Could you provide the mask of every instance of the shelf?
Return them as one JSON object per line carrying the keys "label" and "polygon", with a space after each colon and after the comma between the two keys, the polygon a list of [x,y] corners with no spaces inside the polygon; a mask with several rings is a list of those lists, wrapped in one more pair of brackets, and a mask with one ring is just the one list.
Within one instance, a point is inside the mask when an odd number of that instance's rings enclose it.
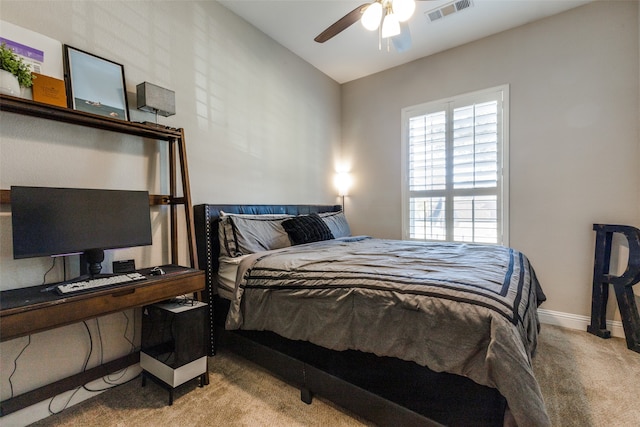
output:
{"label": "shelf", "polygon": [[181,138],[182,134],[182,129],[171,128],[149,124],[132,122],[101,116],[80,111],[41,103],[21,98],[0,94],[0,111],[3,111],[42,118],[51,120],[133,135],[143,137],[168,141]]}
{"label": "shelf", "polygon": [[[180,205],[185,204],[184,198],[180,197],[173,197],[169,195],[163,195],[149,194],[149,202],[150,206],[165,205]],[[4,189],[0,189],[0,205],[11,205],[11,190]]]}

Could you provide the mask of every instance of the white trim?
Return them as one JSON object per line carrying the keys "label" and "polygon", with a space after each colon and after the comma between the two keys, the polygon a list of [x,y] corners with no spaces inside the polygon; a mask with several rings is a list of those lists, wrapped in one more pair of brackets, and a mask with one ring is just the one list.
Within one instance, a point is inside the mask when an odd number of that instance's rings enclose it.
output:
{"label": "white trim", "polygon": [[403,108],[401,111],[401,201],[401,210],[402,216],[401,220],[402,234],[402,239],[408,239],[409,235],[408,231],[409,227],[409,208],[408,204],[409,198],[408,184],[409,180],[408,147],[407,141],[408,137],[408,130],[409,108]]}
{"label": "white trim", "polygon": [[[544,324],[549,324],[577,330],[586,331],[587,327],[590,323],[590,317],[586,316],[543,309],[538,309],[538,314],[540,322]],[[610,330],[613,337],[625,338],[623,326],[621,321],[607,320],[607,329]]]}
{"label": "white trim", "polygon": [[[449,143],[452,139],[451,135],[453,123],[450,119],[452,110],[458,106],[496,100],[499,104],[498,121],[498,159],[499,165],[497,186],[491,195],[497,196],[497,222],[498,228],[497,232],[498,244],[506,246],[510,245],[509,202],[510,189],[509,184],[509,118],[510,84],[504,84],[490,88],[406,107],[401,109],[401,163],[402,239],[410,240],[410,220],[409,203],[411,191],[409,191],[409,131],[408,124],[411,117],[446,111],[447,117],[447,148],[451,149]],[[453,197],[452,188],[448,186],[444,190],[424,190],[431,196],[446,196],[447,203],[451,203]],[[452,227],[451,217],[446,220],[447,230],[447,236],[453,236],[450,227]],[[448,175],[453,173],[453,169],[449,163],[446,169]],[[453,210],[451,206],[447,206],[446,212],[453,216]],[[452,161],[451,152],[446,155],[447,161]],[[474,189],[471,194],[477,194],[478,189]],[[447,176],[447,182],[451,182],[451,176]]]}
{"label": "white trim", "polygon": [[501,129],[502,131],[502,157],[501,161],[502,170],[498,172],[502,174],[501,185],[501,198],[502,204],[500,213],[502,217],[500,221],[502,228],[502,244],[506,246],[510,246],[510,188],[509,184],[510,180],[510,153],[509,149],[510,133],[510,119],[509,115],[510,109],[510,84],[500,86],[503,94],[502,105]]}

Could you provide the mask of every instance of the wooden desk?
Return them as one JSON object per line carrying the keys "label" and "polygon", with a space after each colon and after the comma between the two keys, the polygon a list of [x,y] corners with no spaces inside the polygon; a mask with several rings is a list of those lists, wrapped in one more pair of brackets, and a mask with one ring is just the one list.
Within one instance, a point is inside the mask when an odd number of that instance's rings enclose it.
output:
{"label": "wooden desk", "polygon": [[[41,292],[47,285],[0,292],[0,340],[5,341],[16,338],[128,309],[152,304],[178,295],[199,292],[205,289],[205,277],[203,271],[174,265],[161,266],[166,275],[149,276],[150,269],[139,270],[148,280],[83,294],[60,296],[53,291]],[[116,360],[4,401],[0,403],[0,417],[31,405],[135,363],[139,362],[139,351]]]}
{"label": "wooden desk", "polygon": [[25,288],[0,292],[0,340],[5,341],[43,331],[136,307],[152,304],[182,294],[198,292],[204,289],[204,271],[176,266],[163,266],[166,275],[156,276],[149,276],[149,269],[139,271],[148,278],[148,280],[95,291],[83,294],[60,296],[53,291],[42,292],[48,285]]}

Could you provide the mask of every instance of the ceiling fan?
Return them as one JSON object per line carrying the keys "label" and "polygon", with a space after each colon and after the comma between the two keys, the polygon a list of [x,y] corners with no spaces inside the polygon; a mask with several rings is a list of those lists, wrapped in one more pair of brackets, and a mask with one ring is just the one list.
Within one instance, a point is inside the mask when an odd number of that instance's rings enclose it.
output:
{"label": "ceiling fan", "polygon": [[382,39],[391,39],[396,49],[401,52],[408,49],[411,44],[411,38],[408,25],[405,23],[413,14],[415,10],[415,1],[429,1],[427,0],[376,0],[370,3],[366,3],[357,7],[330,26],[317,36],[314,40],[319,43],[323,43],[337,35],[355,23],[360,20],[362,24],[367,30],[374,31],[379,30],[379,42]]}

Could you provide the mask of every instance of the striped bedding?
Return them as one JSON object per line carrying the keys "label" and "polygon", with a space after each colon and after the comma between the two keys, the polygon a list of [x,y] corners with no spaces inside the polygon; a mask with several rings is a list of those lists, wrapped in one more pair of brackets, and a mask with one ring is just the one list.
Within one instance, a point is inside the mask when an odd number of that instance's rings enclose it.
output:
{"label": "striped bedding", "polygon": [[444,243],[425,243],[353,237],[296,246],[249,255],[239,265],[236,287],[226,325],[227,329],[270,330],[290,339],[307,341],[335,350],[353,349],[415,362],[431,369],[466,376],[480,384],[497,388],[506,399],[513,415],[520,427],[550,425],[539,387],[532,371],[531,360],[536,348],[539,326],[536,308],[545,298],[527,258],[516,250],[500,246]]}

